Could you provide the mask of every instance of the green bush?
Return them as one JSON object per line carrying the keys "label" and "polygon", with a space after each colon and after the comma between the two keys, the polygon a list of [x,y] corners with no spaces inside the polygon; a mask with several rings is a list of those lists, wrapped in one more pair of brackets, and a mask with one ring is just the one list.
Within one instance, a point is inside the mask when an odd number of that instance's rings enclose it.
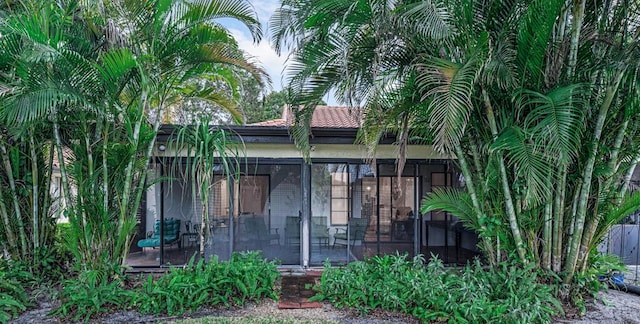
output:
{"label": "green bush", "polygon": [[378,308],[414,315],[424,321],[449,321],[458,323],[479,322],[506,323],[525,322],[530,323],[551,321],[553,315],[561,312],[561,303],[554,297],[552,287],[541,283],[534,269],[502,264],[490,270],[485,270],[478,261],[464,268],[459,272],[445,269],[441,261],[434,257],[426,266],[423,257],[417,257],[410,261],[406,255],[391,256],[387,255],[349,264],[343,268],[336,268],[326,265],[320,283],[316,288],[317,294],[311,300],[327,300],[338,307],[349,307],[365,312]]}
{"label": "green bush", "polygon": [[6,260],[0,258],[0,323],[5,323],[10,319],[17,316],[21,312],[25,310],[29,304],[29,297],[24,287],[28,283],[33,282],[34,279],[30,272],[26,271],[19,263],[10,263]]}
{"label": "green bush", "polygon": [[153,314],[166,313],[173,315],[195,310],[203,306],[227,305],[242,305],[248,300],[258,300],[264,298],[277,299],[277,293],[274,289],[275,282],[279,275],[275,263],[266,261],[259,252],[252,252],[234,253],[228,262],[220,262],[215,258],[206,263],[201,261],[194,265],[193,260],[184,268],[178,268],[154,281],[150,275],[141,292],[136,297],[134,302],[135,306],[140,312]]}
{"label": "green bush", "polygon": [[122,273],[123,271],[118,265],[106,266],[105,269],[80,271],[76,278],[65,280],[59,296],[61,306],[52,313],[64,317],[70,317],[75,321],[82,320],[87,321],[94,315],[127,308],[131,305],[135,292],[126,289],[125,284],[125,278]]}

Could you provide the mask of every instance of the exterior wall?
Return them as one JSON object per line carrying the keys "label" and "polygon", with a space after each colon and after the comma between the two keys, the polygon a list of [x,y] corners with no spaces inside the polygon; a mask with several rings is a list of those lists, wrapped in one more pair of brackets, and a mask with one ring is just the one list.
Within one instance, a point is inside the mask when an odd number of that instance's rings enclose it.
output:
{"label": "exterior wall", "polygon": [[[155,220],[159,219],[160,211],[160,205],[159,203],[161,198],[160,195],[161,191],[160,189],[161,183],[156,183],[147,189],[146,196],[146,212],[145,233],[150,232],[154,230],[154,224]],[[159,176],[159,169],[153,168],[149,170],[148,179],[150,182],[154,182]]]}
{"label": "exterior wall", "polygon": [[[258,143],[248,143],[239,147],[240,157],[253,158],[302,158],[303,156],[294,144]],[[309,155],[313,159],[329,158],[352,159],[362,159],[367,156],[366,148],[361,145],[347,144],[314,144]],[[451,156],[438,153],[431,146],[417,145],[409,145],[407,148],[407,159],[451,159]],[[376,159],[396,159],[398,154],[396,145],[379,145],[376,151]],[[177,154],[169,148],[164,151],[156,151],[157,156],[162,156],[173,157]],[[187,156],[187,151],[181,151],[177,156]]]}

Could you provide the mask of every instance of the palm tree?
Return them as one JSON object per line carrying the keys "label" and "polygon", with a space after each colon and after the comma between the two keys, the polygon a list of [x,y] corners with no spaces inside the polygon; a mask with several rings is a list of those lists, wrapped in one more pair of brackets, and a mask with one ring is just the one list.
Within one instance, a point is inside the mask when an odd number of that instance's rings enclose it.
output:
{"label": "palm tree", "polygon": [[[69,242],[81,264],[88,268],[118,259],[124,264],[132,236],[136,213],[145,187],[145,179],[157,132],[166,109],[185,100],[205,100],[230,109],[234,108],[227,90],[194,88],[193,84],[203,80],[236,84],[236,76],[229,71],[236,68],[245,69],[261,80],[265,79],[263,71],[246,59],[229,33],[215,21],[220,18],[233,18],[247,26],[256,40],[260,40],[260,25],[250,5],[241,0],[197,1],[115,1],[91,2],[89,7],[81,7],[74,1],[35,2],[27,5],[24,12],[10,16],[3,24],[2,40],[8,45],[8,56],[19,73],[7,79],[15,84],[2,94],[2,120],[9,125],[32,125],[37,122],[50,122],[52,126],[52,141],[57,149],[61,172],[71,223],[75,230]],[[70,181],[78,193],[72,194]],[[71,154],[62,154],[66,148]]]}
{"label": "palm tree", "polygon": [[[189,1],[166,1],[148,0],[134,3],[128,2],[111,1],[112,6],[126,9],[124,16],[119,17],[123,23],[121,27],[128,34],[127,42],[136,58],[139,78],[136,82],[136,94],[128,104],[135,107],[137,119],[133,123],[131,143],[139,143],[141,129],[146,120],[143,116],[151,115],[152,137],[146,148],[145,156],[146,160],[141,170],[146,170],[151,156],[157,134],[165,110],[185,98],[213,101],[231,110],[233,106],[227,98],[215,89],[194,90],[186,86],[199,79],[207,78],[232,83],[236,82],[236,77],[230,72],[232,68],[240,68],[249,71],[257,80],[264,80],[266,73],[246,59],[238,49],[237,45],[227,30],[215,21],[221,18],[233,18],[246,26],[253,35],[254,40],[259,41],[261,37],[261,27],[251,6],[245,0]],[[133,171],[134,165],[132,160],[125,169],[125,184],[121,206],[128,206],[133,203],[130,209],[123,209],[120,218],[121,225],[128,218],[133,217],[142,197],[143,186],[137,186],[133,201],[128,201],[134,183],[144,183],[147,172]],[[133,179],[136,173],[139,179]],[[130,245],[128,240],[124,246]]]}
{"label": "palm tree", "polygon": [[401,145],[410,137],[421,137],[440,151],[455,154],[466,184],[465,192],[444,190],[428,195],[423,204],[423,212],[444,209],[462,218],[480,234],[482,246],[491,264],[512,257],[508,251],[515,251],[519,262],[535,262],[563,276],[569,283],[577,270],[584,269],[589,253],[593,251],[595,233],[603,233],[611,222],[611,213],[623,200],[630,175],[638,161],[637,147],[635,98],[637,93],[638,37],[631,32],[638,29],[637,4],[605,2],[586,6],[584,2],[548,1],[431,1],[427,2],[347,1],[285,1],[272,19],[275,48],[292,47],[290,81],[296,102],[307,106],[297,114],[294,136],[303,149],[308,143],[308,120],[315,100],[334,89],[348,105],[354,100],[364,111],[365,119],[361,139],[373,148],[383,131],[396,130]]}

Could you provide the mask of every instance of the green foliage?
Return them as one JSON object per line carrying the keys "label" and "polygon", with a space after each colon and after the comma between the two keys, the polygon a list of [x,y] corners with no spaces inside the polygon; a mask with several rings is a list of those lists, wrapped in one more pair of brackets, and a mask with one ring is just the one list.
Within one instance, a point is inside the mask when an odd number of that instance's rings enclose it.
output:
{"label": "green foliage", "polygon": [[609,287],[615,287],[610,280],[612,275],[625,272],[628,268],[624,264],[619,256],[610,254],[604,254],[595,250],[591,252],[588,261],[589,265],[585,271],[577,273],[572,285],[568,286],[558,284],[560,297],[570,302],[576,306],[581,314],[586,313],[586,303],[585,296],[597,297],[597,293]]}
{"label": "green foliage", "polygon": [[136,292],[127,290],[125,286],[125,278],[122,273],[123,271],[116,263],[103,269],[93,270],[85,270],[80,272],[77,277],[70,279],[64,281],[62,290],[59,295],[61,306],[52,313],[55,315],[68,317],[75,321],[83,320],[87,321],[93,316],[98,314],[112,311],[118,309],[126,309],[131,303]]}
{"label": "green foliage", "polygon": [[541,283],[537,273],[532,267],[522,267],[503,263],[493,268],[485,269],[478,261],[458,271],[445,269],[443,263],[435,257],[426,265],[422,256],[409,260],[406,255],[387,256],[377,256],[361,262],[354,262],[343,268],[334,268],[327,264],[323,272],[321,283],[316,287],[317,293],[311,300],[327,300],[336,306],[354,308],[364,312],[379,308],[413,315],[424,321],[446,321],[458,323],[540,323],[549,322],[555,314],[561,312],[560,302],[554,297],[552,287]]}
{"label": "green foliage", "polygon": [[0,323],[4,323],[26,309],[29,304],[29,297],[25,289],[25,285],[34,281],[34,277],[19,263],[10,263],[5,260],[0,258]]}
{"label": "green foliage", "polygon": [[275,282],[279,275],[275,263],[266,261],[259,252],[234,253],[229,262],[220,262],[215,258],[206,263],[202,260],[195,264],[193,258],[185,268],[175,268],[169,273],[154,281],[150,275],[133,302],[139,312],[156,314],[165,313],[172,315],[192,311],[204,306],[210,306],[223,305],[227,307],[233,305],[242,305],[247,301],[254,301],[264,298],[277,299],[277,294],[274,288]]}

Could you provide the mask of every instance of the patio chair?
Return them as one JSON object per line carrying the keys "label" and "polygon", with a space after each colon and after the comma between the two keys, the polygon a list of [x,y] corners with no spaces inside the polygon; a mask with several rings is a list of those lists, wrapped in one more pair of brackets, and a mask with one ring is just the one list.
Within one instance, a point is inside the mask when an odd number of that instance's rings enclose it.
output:
{"label": "patio chair", "polygon": [[285,226],[285,245],[289,245],[293,243],[300,244],[300,217],[296,216],[287,216]]}
{"label": "patio chair", "polygon": [[319,246],[323,245],[328,246],[329,244],[329,229],[327,225],[327,217],[321,216],[313,216],[311,226],[311,240],[317,240]]}
{"label": "patio chair", "polygon": [[245,219],[245,224],[246,234],[248,239],[257,241],[261,244],[272,244],[274,240],[278,246],[279,245],[280,235],[277,228],[270,231],[267,227],[263,216],[253,216]]}
{"label": "patio chair", "polygon": [[[177,243],[179,248],[181,247],[180,236],[180,220],[170,219],[165,219],[163,223],[163,232],[164,236],[163,241],[165,245],[171,245]],[[139,248],[154,248],[160,246],[160,222],[161,221],[157,220],[154,225],[154,230],[151,236],[147,238],[139,240],[137,244]]]}
{"label": "patio chair", "polygon": [[361,241],[364,246],[365,244],[365,236],[369,220],[368,218],[353,218],[348,221],[347,229],[337,228],[334,237],[334,242],[333,247],[334,249],[336,244],[345,245],[351,244],[351,246],[355,246],[355,241]]}

